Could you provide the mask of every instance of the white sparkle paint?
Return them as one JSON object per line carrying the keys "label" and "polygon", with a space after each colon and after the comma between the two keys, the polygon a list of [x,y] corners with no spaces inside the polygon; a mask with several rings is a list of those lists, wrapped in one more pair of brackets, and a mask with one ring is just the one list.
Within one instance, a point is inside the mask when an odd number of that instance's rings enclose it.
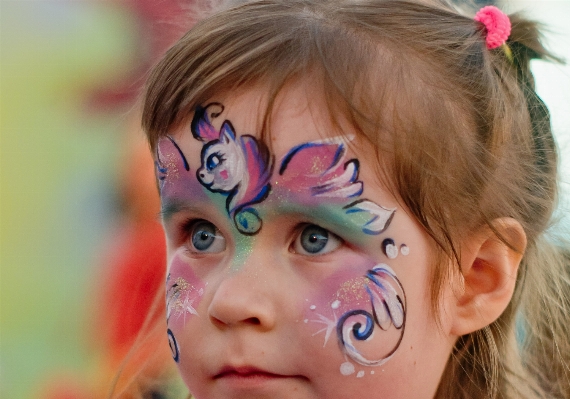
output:
{"label": "white sparkle paint", "polygon": [[167,293],[167,321],[173,314],[175,317],[184,316],[184,324],[186,321],[186,315],[189,314],[198,316],[198,313],[193,305],[197,298],[203,294],[203,289],[196,291],[194,287],[181,277],[176,278],[175,285],[171,286]]}
{"label": "white sparkle paint", "polygon": [[304,319],[304,323],[308,323],[309,320],[308,319]]}
{"label": "white sparkle paint", "polygon": [[325,332],[325,338],[324,342],[323,347],[325,347],[332,333],[335,329],[337,324],[337,320],[335,315],[334,319],[330,319],[320,314],[317,314],[320,320],[310,320],[313,322],[323,324],[326,326],[322,329],[311,335],[314,336],[320,333]]}
{"label": "white sparkle paint", "polygon": [[340,306],[341,302],[338,300],[334,300],[336,301],[332,302],[331,307],[333,309],[338,309]]}
{"label": "white sparkle paint", "polygon": [[361,371],[358,372],[356,376],[358,378],[362,378],[364,376],[365,372],[361,370]]}
{"label": "white sparkle paint", "polygon": [[355,372],[355,368],[353,364],[349,362],[345,362],[341,364],[340,369],[340,373],[345,376],[347,376],[352,374]]}
{"label": "white sparkle paint", "polygon": [[371,370],[370,373],[372,375],[376,372],[373,370]]}
{"label": "white sparkle paint", "polygon": [[316,306],[315,305],[311,305],[310,308],[310,310],[315,310],[316,308]]}

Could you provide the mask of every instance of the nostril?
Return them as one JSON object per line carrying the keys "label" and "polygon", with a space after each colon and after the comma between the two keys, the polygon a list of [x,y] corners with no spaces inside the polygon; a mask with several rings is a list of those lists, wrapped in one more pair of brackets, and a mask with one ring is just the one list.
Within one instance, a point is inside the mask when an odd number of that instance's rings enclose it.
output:
{"label": "nostril", "polygon": [[260,325],[261,323],[261,322],[258,317],[254,317],[247,319],[243,322],[245,322],[249,324],[256,325]]}

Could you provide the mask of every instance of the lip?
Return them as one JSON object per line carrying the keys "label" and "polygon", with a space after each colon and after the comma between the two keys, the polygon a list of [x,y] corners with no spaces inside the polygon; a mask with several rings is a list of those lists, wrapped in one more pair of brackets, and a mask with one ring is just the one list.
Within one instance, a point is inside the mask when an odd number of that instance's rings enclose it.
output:
{"label": "lip", "polygon": [[273,373],[265,370],[250,366],[235,367],[229,366],[225,366],[213,377],[214,379],[227,378],[286,378],[290,376],[279,374]]}
{"label": "lip", "polygon": [[254,388],[291,379],[309,380],[305,377],[300,375],[290,375],[280,374],[251,366],[242,366],[238,367],[230,366],[225,366],[218,371],[218,373],[213,376],[213,379],[230,385],[234,388]]}

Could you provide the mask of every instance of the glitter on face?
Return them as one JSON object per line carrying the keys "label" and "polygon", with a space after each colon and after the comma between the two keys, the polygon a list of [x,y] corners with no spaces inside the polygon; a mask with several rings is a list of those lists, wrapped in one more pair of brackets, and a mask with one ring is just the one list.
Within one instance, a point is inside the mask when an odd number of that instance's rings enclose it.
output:
{"label": "glitter on face", "polygon": [[336,300],[332,302],[331,307],[333,309],[338,309],[340,306],[341,302],[338,300]]}
{"label": "glitter on face", "polygon": [[361,371],[358,372],[356,376],[358,378],[362,378],[364,376],[365,372],[361,370]]}
{"label": "glitter on face", "polygon": [[352,302],[367,299],[365,288],[367,280],[364,276],[361,276],[348,280],[341,285],[337,291],[337,295],[338,299],[342,302]]}
{"label": "glitter on face", "polygon": [[310,310],[315,310],[316,308],[316,306],[315,305],[311,305],[310,308]]}
{"label": "glitter on face", "polygon": [[167,292],[167,321],[173,314],[176,318],[183,314],[188,313],[194,315],[198,315],[198,312],[196,311],[194,302],[203,295],[203,289],[199,289],[197,290],[182,277],[178,277],[173,285],[171,285]]}

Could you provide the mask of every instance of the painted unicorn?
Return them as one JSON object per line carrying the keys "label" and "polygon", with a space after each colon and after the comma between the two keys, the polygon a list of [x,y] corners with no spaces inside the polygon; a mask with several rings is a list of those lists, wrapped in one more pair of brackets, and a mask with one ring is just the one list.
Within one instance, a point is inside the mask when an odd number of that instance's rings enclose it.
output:
{"label": "painted unicorn", "polygon": [[264,143],[258,141],[253,136],[247,135],[236,136],[235,130],[229,121],[224,121],[219,132],[211,123],[212,119],[220,115],[224,107],[218,103],[212,103],[204,107],[197,107],[191,126],[192,133],[195,138],[205,143],[201,152],[201,166],[196,173],[198,181],[211,192],[220,193],[227,196],[226,209],[229,215],[233,218],[236,228],[242,233],[248,235],[256,234],[260,230],[262,222],[257,212],[252,206],[263,201],[268,195],[271,189],[269,181],[271,175],[273,163],[269,151]]}

